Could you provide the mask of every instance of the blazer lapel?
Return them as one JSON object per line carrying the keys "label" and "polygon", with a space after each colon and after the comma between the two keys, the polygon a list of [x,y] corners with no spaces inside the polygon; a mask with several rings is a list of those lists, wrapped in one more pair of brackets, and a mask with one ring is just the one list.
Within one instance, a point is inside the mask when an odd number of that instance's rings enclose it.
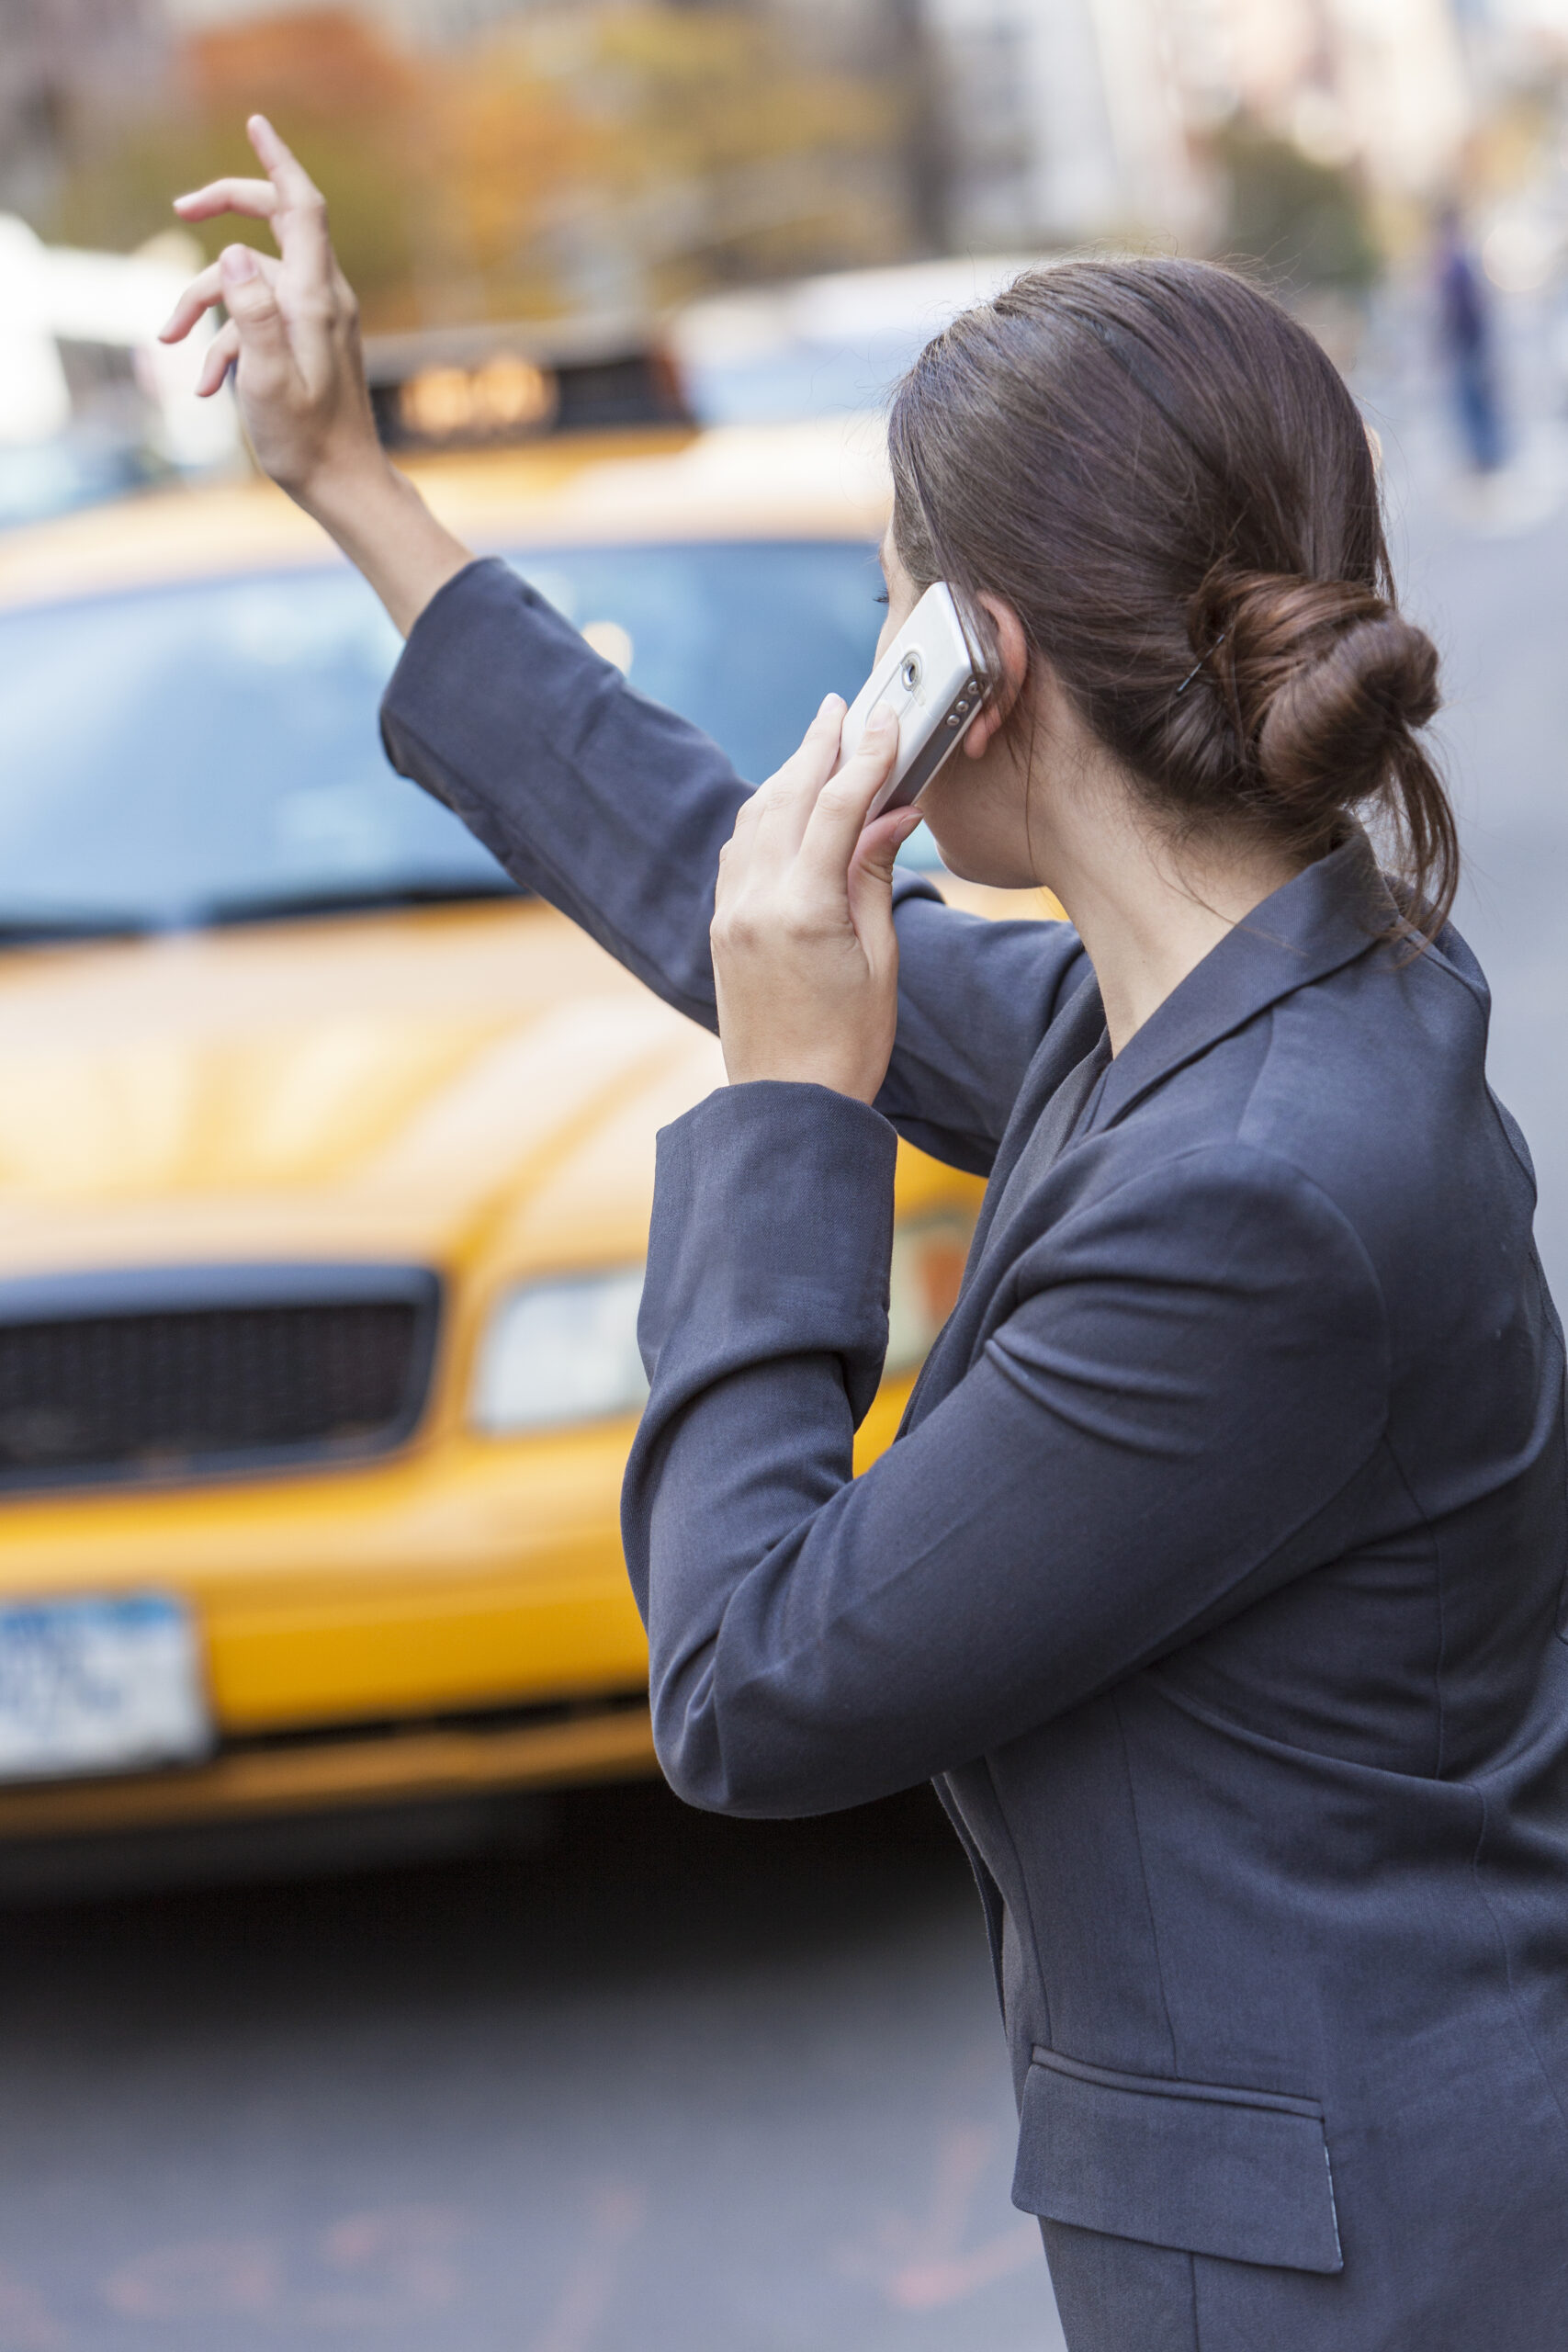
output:
{"label": "blazer lapel", "polygon": [[[966,1282],[977,1268],[1007,1187],[1019,1160],[1043,1120],[1050,1118],[1065,1082],[1099,1044],[1105,1031],[1105,1017],[1098,986],[1091,978],[1079,988],[1065,1012],[1055,1021],[1027,1069],[994,1163],[976,1226],[965,1270]],[[1077,1108],[1075,1104],[1061,1116],[1062,1133],[1056,1140],[1057,1150],[1065,1143]]]}
{"label": "blazer lapel", "polygon": [[1029,1068],[998,1149],[974,1231],[958,1302],[922,1364],[900,1421],[900,1435],[946,1394],[966,1370],[992,1286],[980,1271],[999,1204],[1019,1159],[1043,1121],[1057,1120],[1056,1152],[1064,1148],[1079,1103],[1062,1096],[1063,1084],[1091,1052],[1103,1035],[1105,1021],[1098,988],[1091,979],[1081,985],[1066,1008],[1053,1023]]}

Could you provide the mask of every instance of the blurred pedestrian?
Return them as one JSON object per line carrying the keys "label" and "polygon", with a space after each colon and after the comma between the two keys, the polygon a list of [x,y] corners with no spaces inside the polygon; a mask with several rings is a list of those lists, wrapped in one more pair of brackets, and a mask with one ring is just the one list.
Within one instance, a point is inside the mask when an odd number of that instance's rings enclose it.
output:
{"label": "blurred pedestrian", "polygon": [[1462,439],[1472,467],[1482,474],[1495,471],[1503,463],[1503,433],[1497,384],[1492,311],[1483,278],[1464,233],[1462,219],[1457,208],[1450,205],[1440,214],[1438,227],[1437,283],[1439,351],[1451,388]]}
{"label": "blurred pedestrian", "polygon": [[[472,560],[377,449],[345,288],[315,189],[259,120],[267,182],[220,183],[182,208],[270,217],[282,262],[233,247],[191,290],[168,332],[226,301],[209,380],[231,362],[257,455],[361,565],[410,639],[382,711],[393,760],[460,813],[512,868],[722,1041],[730,1082],[661,1136],[642,1326],[652,1390],[629,1465],[624,1519],[664,1770],[691,1803],[743,1815],[813,1814],[935,1779],[980,1884],[1021,2106],[1015,2200],[1039,2217],[1072,2352],[1553,2352],[1562,2342],[1568,2133],[1568,1508],[1562,1338],[1532,1248],[1529,1154],[1485,1084],[1486,984],[1447,916],[1459,876],[1454,817],[1420,738],[1438,702],[1434,646],[1396,607],[1367,434],[1345,385],[1314,339],[1253,286],[1204,265],[1156,258],[1031,272],[931,344],[894,399],[886,642],[938,578],[959,600],[986,679],[982,713],[920,805],[948,865],[981,882],[1054,888],[1072,922],[980,922],[893,863],[917,811],[865,819],[896,751],[886,726],[838,770],[841,704],[829,696],[797,753],[755,794],[694,728],[642,698],[504,563]],[[897,1133],[990,1181],[959,1304],[919,1377],[898,1443],[856,1478],[852,1443],[883,1367]]]}

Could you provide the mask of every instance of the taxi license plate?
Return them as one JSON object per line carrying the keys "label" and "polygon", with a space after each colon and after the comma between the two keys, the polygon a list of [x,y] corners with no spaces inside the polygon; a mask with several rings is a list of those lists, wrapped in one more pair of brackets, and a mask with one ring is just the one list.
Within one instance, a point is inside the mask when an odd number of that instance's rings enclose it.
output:
{"label": "taxi license plate", "polygon": [[200,1758],[212,1747],[212,1727],[203,1691],[194,1628],[182,1604],[161,1594],[134,1595],[0,1606],[0,1781],[124,1771]]}

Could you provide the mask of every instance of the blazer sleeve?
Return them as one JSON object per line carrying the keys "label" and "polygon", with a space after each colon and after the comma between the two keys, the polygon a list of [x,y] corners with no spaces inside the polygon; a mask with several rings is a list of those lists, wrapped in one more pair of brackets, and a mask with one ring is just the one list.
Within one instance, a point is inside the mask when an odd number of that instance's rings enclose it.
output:
{"label": "blazer sleeve", "polygon": [[649,1629],[656,1746],[670,1781],[692,1804],[745,1815],[797,1815],[850,1806],[953,1769],[1077,1705],[1314,1563],[1313,1526],[1375,1452],[1386,1420],[1390,1352],[1381,1292],[1359,1238],[1335,1205],[1287,1163],[1235,1144],[1199,1149],[1062,1218],[1014,1264],[994,1335],[953,1392],[858,1478],[852,1476],[852,1435],[876,1389],[885,1348],[894,1136],[874,1111],[817,1088],[759,1083],[720,1091],[662,1134],[642,1334],[652,1392],[627,1469],[623,1528],[634,1587]]}
{"label": "blazer sleeve", "polygon": [[[641,695],[502,560],[472,563],[439,591],[417,623],[382,702],[382,737],[391,763],[453,809],[521,885],[559,908],[676,1010],[717,1030],[708,934],[719,854],[749,790],[717,746],[688,722]],[[1066,924],[987,922],[945,907],[930,882],[901,875],[896,884],[901,976],[898,1039],[880,1107],[910,1138],[949,1163],[987,1173],[1026,1068],[1056,1011],[1091,977],[1078,941]]]}

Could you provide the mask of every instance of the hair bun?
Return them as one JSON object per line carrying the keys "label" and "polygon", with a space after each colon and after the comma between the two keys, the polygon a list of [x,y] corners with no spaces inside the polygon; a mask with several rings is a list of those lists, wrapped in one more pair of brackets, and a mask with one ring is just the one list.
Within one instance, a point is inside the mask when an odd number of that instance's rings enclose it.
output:
{"label": "hair bun", "polygon": [[1373,590],[1350,582],[1254,574],[1207,582],[1201,616],[1224,633],[1223,660],[1213,663],[1239,724],[1259,786],[1295,812],[1305,831],[1330,831],[1342,811],[1379,789],[1416,730],[1429,722],[1438,707],[1438,654],[1429,637]]}

